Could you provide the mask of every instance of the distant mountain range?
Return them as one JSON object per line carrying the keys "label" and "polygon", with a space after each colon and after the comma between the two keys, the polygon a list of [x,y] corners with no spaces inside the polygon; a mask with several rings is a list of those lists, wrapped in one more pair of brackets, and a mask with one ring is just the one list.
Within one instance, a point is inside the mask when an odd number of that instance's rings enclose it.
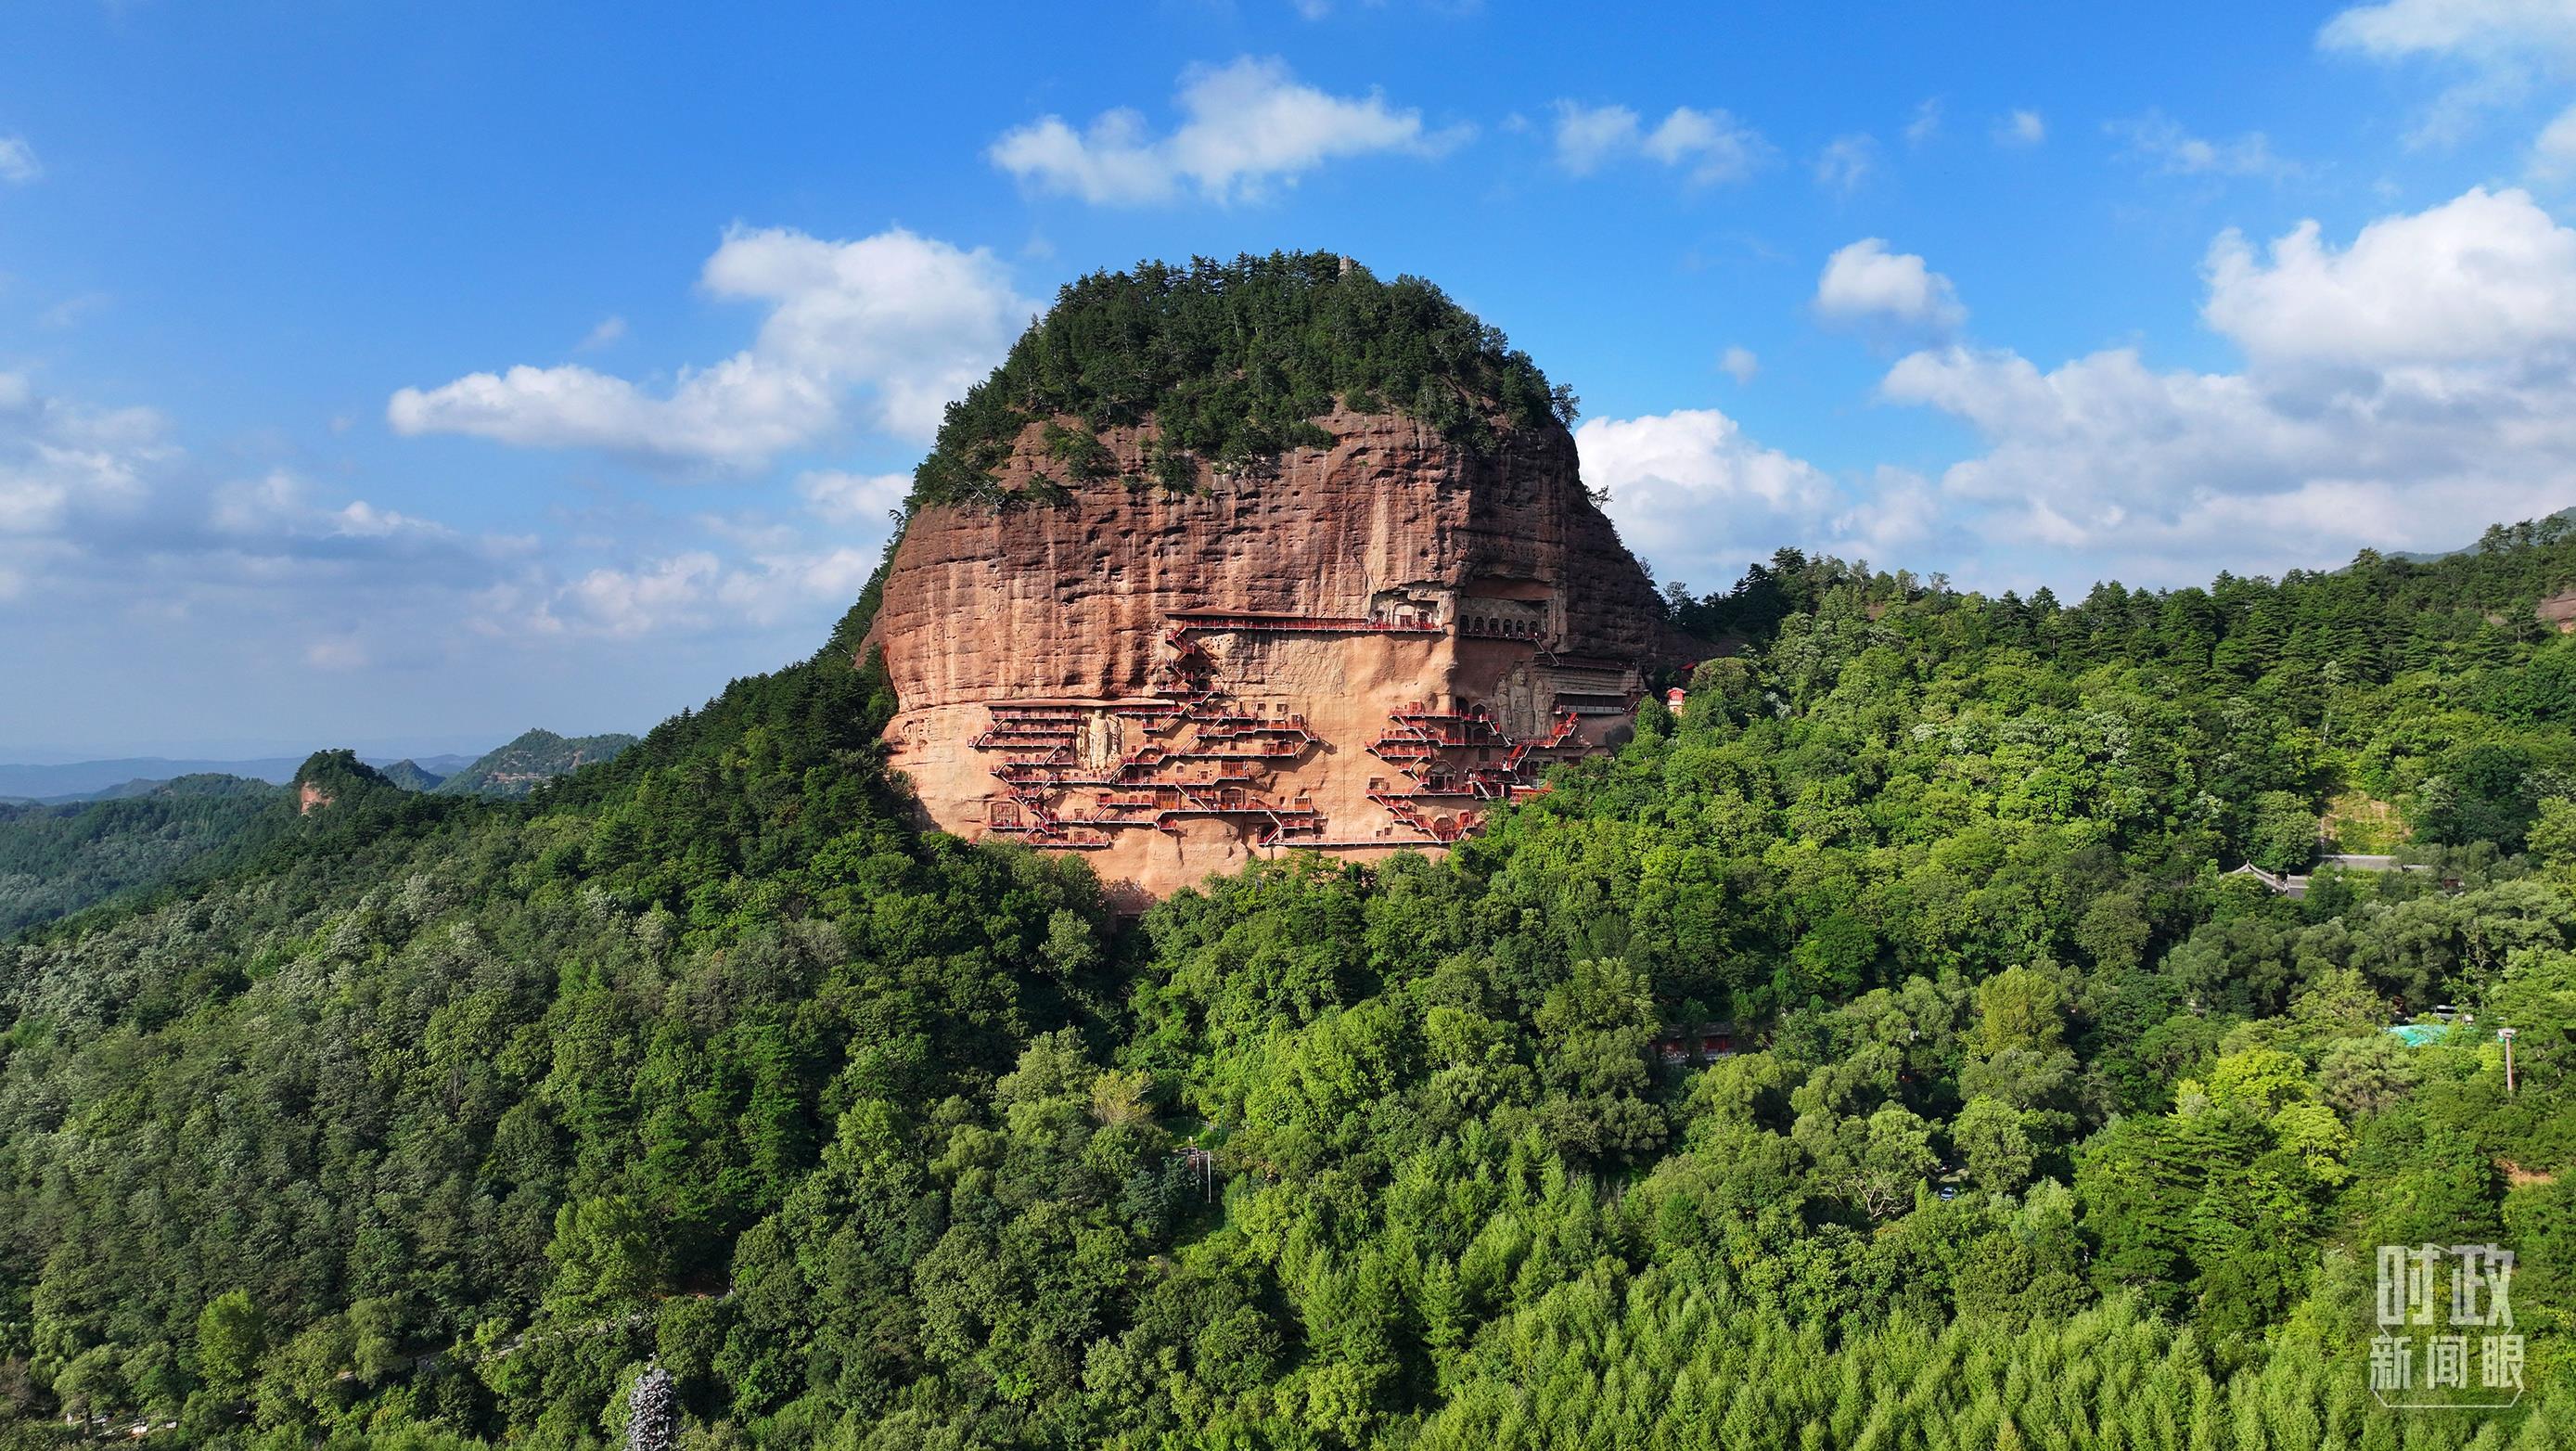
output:
{"label": "distant mountain range", "polygon": [[[0,794],[13,786],[36,799],[0,799],[0,937],[67,915],[121,893],[154,890],[237,860],[273,841],[297,820],[295,793],[288,788],[308,762],[263,760],[214,762],[131,758],[47,766],[0,766]],[[522,797],[547,778],[615,756],[638,739],[624,733],[572,738],[533,729],[477,759],[460,755],[364,762],[390,783],[407,791],[506,798]]]}
{"label": "distant mountain range", "polygon": [[[452,764],[440,770],[410,758],[379,767],[381,773],[391,782],[408,790],[423,792],[434,790],[446,779],[454,774],[457,767]],[[436,759],[442,763],[453,759],[443,757]]]}
{"label": "distant mountain range", "polygon": [[[229,776],[281,786],[294,780],[302,755],[268,755],[250,760],[174,760],[163,755],[126,755],[108,760],[70,760],[52,765],[0,765],[0,801],[62,808],[85,802],[123,802],[131,796],[144,796],[183,776]],[[488,755],[428,755],[400,760],[372,754],[361,758],[406,790],[430,791],[496,754],[517,753],[529,737],[565,740],[549,732],[531,732]],[[582,736],[582,742],[635,742],[631,735]],[[624,747],[584,756],[586,760],[604,760]],[[524,796],[521,791],[486,791],[501,796]]]}

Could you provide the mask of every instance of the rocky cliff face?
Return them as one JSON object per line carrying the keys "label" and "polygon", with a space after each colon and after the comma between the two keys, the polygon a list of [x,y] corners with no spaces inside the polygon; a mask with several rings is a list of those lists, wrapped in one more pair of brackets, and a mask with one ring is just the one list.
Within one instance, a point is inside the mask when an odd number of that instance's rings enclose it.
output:
{"label": "rocky cliff face", "polygon": [[[1662,626],[1651,584],[1581,487],[1573,442],[1561,427],[1508,430],[1501,446],[1472,456],[1405,415],[1340,413],[1319,419],[1334,445],[1289,452],[1253,475],[1208,474],[1186,495],[1108,478],[1072,485],[1053,503],[1045,480],[1064,481],[1032,423],[1000,474],[1012,506],[930,506],[916,513],[894,558],[870,641],[882,648],[901,707],[887,734],[927,810],[942,827],[971,837],[1002,832],[1044,847],[1094,853],[1103,878],[1156,895],[1259,855],[1305,848],[1361,857],[1454,840],[1495,803],[1528,790],[1548,760],[1600,747],[1623,733]],[[1100,435],[1122,475],[1144,475],[1152,424]]]}

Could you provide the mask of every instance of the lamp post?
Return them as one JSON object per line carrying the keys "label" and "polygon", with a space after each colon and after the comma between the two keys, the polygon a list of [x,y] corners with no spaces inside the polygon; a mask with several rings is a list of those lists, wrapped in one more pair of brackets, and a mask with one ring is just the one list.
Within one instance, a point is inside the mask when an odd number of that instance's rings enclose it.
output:
{"label": "lamp post", "polygon": [[2511,1026],[2497,1029],[2497,1038],[2503,1044],[2508,1096],[2515,1092],[2515,1073],[2513,1053],[2513,1041],[2515,1037],[2515,1031]]}

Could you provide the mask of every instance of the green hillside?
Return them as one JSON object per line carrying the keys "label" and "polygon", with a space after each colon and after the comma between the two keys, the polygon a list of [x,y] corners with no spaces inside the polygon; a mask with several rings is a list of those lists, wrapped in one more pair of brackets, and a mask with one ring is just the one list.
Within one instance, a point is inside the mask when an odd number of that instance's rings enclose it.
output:
{"label": "green hillside", "polygon": [[[2557,540],[2472,556],[2158,594],[2104,587],[2079,606],[1963,595],[1787,553],[1734,592],[1688,606],[1752,628],[1754,651],[1704,668],[1679,719],[1652,706],[1620,756],[1580,767],[1445,863],[1268,867],[1179,896],[1121,930],[1081,863],[917,834],[879,761],[884,682],[848,664],[865,605],[812,661],[734,685],[613,760],[513,803],[404,792],[343,756],[307,764],[324,805],[202,890],[0,949],[0,1386],[34,1435],[69,1409],[174,1419],[186,1443],[594,1442],[621,1429],[627,1387],[651,1360],[704,1445],[1853,1445],[1872,1418],[1901,1444],[2063,1444],[2300,1445],[2378,1414],[2362,1385],[2372,1245],[2511,1240],[2535,1394],[2499,1423],[2531,1445],[2567,1432],[2576,1242],[2569,1024],[2576,1023],[2576,645],[2525,625],[2529,598],[2576,576],[2576,546]],[[2222,869],[2305,857],[2324,801],[2354,791],[2398,805],[2431,872],[2328,876],[2295,901]],[[2460,1002],[2525,1029],[2514,1096],[2480,1035],[2408,1049],[2382,1030],[2394,1003]],[[1706,1065],[1666,1061],[1664,1034],[1721,1018],[1746,1050]],[[2466,1445],[2485,1417],[2410,1421],[2406,1445]]]}
{"label": "green hillside", "polygon": [[379,769],[380,773],[390,782],[407,790],[424,791],[435,789],[445,778],[426,769],[414,760],[406,758]]}
{"label": "green hillside", "polygon": [[[1115,922],[1083,862],[919,832],[876,735],[894,704],[877,667],[853,668],[873,589],[811,660],[735,683],[611,759],[510,800],[405,791],[343,752],[308,761],[291,809],[204,876],[0,944],[0,1407],[16,1445],[56,1444],[85,1416],[177,1423],[150,1445],[590,1446],[623,1438],[638,1378],[668,1376],[684,1445],[852,1447],[2552,1446],[2576,1431],[2576,642],[2539,627],[2531,603],[2576,580],[2576,540],[2538,529],[2497,551],[2167,592],[1988,598],[1786,551],[1733,590],[1673,608],[1752,645],[1701,668],[1678,717],[1651,702],[1619,755],[1575,766],[1446,860],[1264,865]],[[2377,1245],[2507,1244],[2529,1393],[2510,1410],[2389,1417],[2366,1388]],[[2329,800],[2386,806],[2418,871],[2324,873],[2291,898],[2229,868],[2306,868]],[[2479,1026],[2400,1041],[2387,1026],[2439,1002],[2474,1011]],[[2514,1091],[2487,1027],[2519,1028]]]}
{"label": "green hillside", "polygon": [[[532,729],[431,786],[410,789],[433,789],[446,794],[510,798],[526,796],[544,782],[586,765],[608,761],[637,742],[634,736],[616,733],[569,738],[541,729]],[[410,785],[408,775],[397,783]]]}
{"label": "green hillside", "polygon": [[266,783],[227,776],[203,775],[145,784],[142,792],[78,804],[0,806],[0,939],[31,925],[67,915],[123,892],[159,886],[177,880],[212,853],[282,821],[290,810],[287,792]]}

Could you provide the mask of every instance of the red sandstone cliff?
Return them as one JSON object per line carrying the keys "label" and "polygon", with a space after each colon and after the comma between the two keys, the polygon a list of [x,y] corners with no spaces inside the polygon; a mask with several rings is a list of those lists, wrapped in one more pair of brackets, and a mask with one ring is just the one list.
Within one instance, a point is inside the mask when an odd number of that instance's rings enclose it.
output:
{"label": "red sandstone cliff", "polygon": [[[1471,456],[1409,416],[1339,413],[1317,420],[1337,440],[1331,448],[1291,451],[1253,475],[1207,474],[1190,495],[1105,480],[1072,486],[1070,501],[923,507],[895,554],[869,642],[882,648],[901,707],[888,735],[925,806],[942,827],[970,836],[1003,830],[1040,845],[1095,852],[1103,877],[1161,893],[1260,853],[1306,847],[1359,855],[1448,839],[1534,780],[1546,760],[1598,746],[1624,727],[1642,666],[1663,629],[1650,582],[1580,484],[1573,440],[1561,427],[1507,431],[1499,447]],[[1044,455],[1033,423],[999,476],[1014,491],[1066,472]],[[1101,435],[1123,473],[1142,475],[1151,427]]]}

